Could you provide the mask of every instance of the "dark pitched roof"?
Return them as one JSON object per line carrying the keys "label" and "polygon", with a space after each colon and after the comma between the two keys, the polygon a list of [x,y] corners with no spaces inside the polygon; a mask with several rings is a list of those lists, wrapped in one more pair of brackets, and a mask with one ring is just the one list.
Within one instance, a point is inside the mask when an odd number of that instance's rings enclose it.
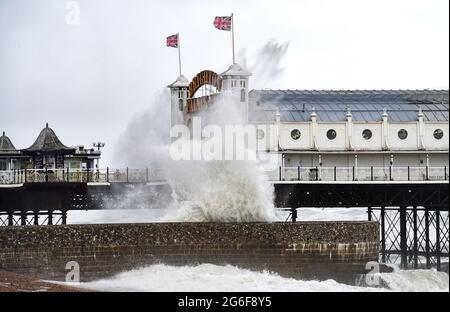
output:
{"label": "dark pitched roof", "polygon": [[416,121],[419,108],[423,111],[425,121],[449,121],[449,90],[443,90],[251,90],[249,96],[249,120],[256,122],[274,121],[277,108],[279,109],[282,121],[290,122],[310,120],[310,113],[314,110],[319,121],[344,121],[348,109],[352,111],[354,121],[380,121],[385,108],[391,121]]}
{"label": "dark pitched roof", "polygon": [[0,136],[0,153],[14,153],[18,152],[9,138],[5,134],[5,132],[4,131],[2,136]]}
{"label": "dark pitched roof", "polygon": [[58,138],[55,133],[52,129],[48,127],[47,123],[46,126],[40,133],[38,137],[34,143],[28,148],[23,150],[24,153],[47,152],[58,152],[66,154],[70,154],[75,153],[75,148],[70,148],[64,145]]}

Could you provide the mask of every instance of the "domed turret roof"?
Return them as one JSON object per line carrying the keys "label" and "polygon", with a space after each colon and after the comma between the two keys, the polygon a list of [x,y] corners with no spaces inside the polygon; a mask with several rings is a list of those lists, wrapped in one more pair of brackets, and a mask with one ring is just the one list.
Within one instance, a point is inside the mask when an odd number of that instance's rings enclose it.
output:
{"label": "domed turret roof", "polygon": [[171,88],[184,87],[188,87],[190,83],[188,79],[183,75],[182,75],[178,77],[175,82],[174,82],[167,87]]}
{"label": "domed turret roof", "polygon": [[75,149],[66,146],[61,142],[52,129],[48,127],[48,122],[45,128],[41,131],[38,137],[34,143],[28,148],[23,150],[23,152],[28,153],[45,152],[43,153],[53,152],[57,152],[67,154],[75,153]]}
{"label": "domed turret roof", "polygon": [[244,69],[243,68],[243,67],[236,63],[233,63],[228,69],[228,70],[222,73],[221,76],[245,76],[247,77],[252,75],[250,72]]}
{"label": "domed turret roof", "polygon": [[0,136],[0,153],[11,152],[17,152],[17,151],[10,139],[5,134],[5,132],[4,131],[2,136]]}

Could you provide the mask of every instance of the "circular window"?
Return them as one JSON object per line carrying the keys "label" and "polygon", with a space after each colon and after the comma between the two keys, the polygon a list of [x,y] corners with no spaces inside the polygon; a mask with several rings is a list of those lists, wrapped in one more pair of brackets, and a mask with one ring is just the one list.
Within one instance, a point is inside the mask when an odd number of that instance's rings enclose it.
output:
{"label": "circular window", "polygon": [[398,137],[402,140],[406,139],[408,137],[408,133],[407,130],[403,129],[402,129],[398,131]]}
{"label": "circular window", "polygon": [[294,140],[298,140],[301,136],[301,132],[297,129],[295,129],[291,131],[291,138]]}
{"label": "circular window", "polygon": [[444,133],[442,129],[436,129],[433,134],[434,138],[438,140],[442,139],[444,135]]}
{"label": "circular window", "polygon": [[257,129],[257,138],[258,140],[262,140],[265,136],[265,132],[261,129]]}
{"label": "circular window", "polygon": [[330,140],[334,140],[336,138],[337,134],[335,130],[331,129],[327,131],[327,138]]}
{"label": "circular window", "polygon": [[368,129],[365,129],[362,133],[363,138],[366,140],[370,140],[372,137],[372,131]]}

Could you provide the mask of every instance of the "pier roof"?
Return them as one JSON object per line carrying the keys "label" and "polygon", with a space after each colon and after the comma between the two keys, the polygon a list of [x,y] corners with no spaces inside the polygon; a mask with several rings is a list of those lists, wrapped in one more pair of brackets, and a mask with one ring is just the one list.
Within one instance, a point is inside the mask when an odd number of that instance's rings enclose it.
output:
{"label": "pier roof", "polygon": [[418,110],[422,109],[425,121],[434,122],[449,122],[449,90],[443,90],[251,90],[249,96],[249,120],[255,122],[271,122],[275,120],[276,111],[279,110],[283,122],[296,122],[309,121],[311,112],[315,112],[319,121],[337,122],[346,120],[346,115],[349,109],[355,121],[380,121],[385,109],[391,122],[405,122],[417,120]]}
{"label": "pier roof", "polygon": [[38,137],[34,143],[28,148],[22,151],[27,154],[42,153],[51,153],[70,154],[74,154],[76,149],[65,146],[59,139],[53,130],[49,127],[47,123],[45,128],[41,131]]}
{"label": "pier roof", "polygon": [[17,150],[11,141],[9,137],[7,137],[4,131],[1,137],[0,135],[0,155],[8,154],[20,154],[20,151]]}

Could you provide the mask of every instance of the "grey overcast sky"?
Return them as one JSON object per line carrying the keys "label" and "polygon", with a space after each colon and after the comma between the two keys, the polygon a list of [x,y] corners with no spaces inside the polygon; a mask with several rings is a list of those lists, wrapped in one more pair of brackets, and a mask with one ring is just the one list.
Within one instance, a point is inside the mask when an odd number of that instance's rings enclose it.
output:
{"label": "grey overcast sky", "polygon": [[[165,47],[165,37],[180,31],[182,43],[183,73],[190,79],[203,68],[221,72],[231,63],[230,38],[228,33],[216,30],[211,23],[216,15],[235,14],[236,48],[240,56],[245,49],[248,64],[255,64],[258,50],[272,39],[281,44],[290,43],[281,65],[285,70],[276,80],[267,79],[264,85],[253,85],[259,88],[304,89],[423,89],[449,89],[449,0],[364,0],[184,0],[151,1],[147,0],[0,0],[0,130],[6,131],[18,149],[30,146],[47,121],[66,145],[84,144],[90,147],[94,139],[107,142],[104,155],[105,163],[111,166],[113,148],[130,120],[146,110],[151,105],[170,105],[166,103],[154,103],[157,94],[177,77],[177,50]],[[69,13],[73,12],[68,2],[76,2],[79,7],[79,25],[68,25],[66,19]]]}

